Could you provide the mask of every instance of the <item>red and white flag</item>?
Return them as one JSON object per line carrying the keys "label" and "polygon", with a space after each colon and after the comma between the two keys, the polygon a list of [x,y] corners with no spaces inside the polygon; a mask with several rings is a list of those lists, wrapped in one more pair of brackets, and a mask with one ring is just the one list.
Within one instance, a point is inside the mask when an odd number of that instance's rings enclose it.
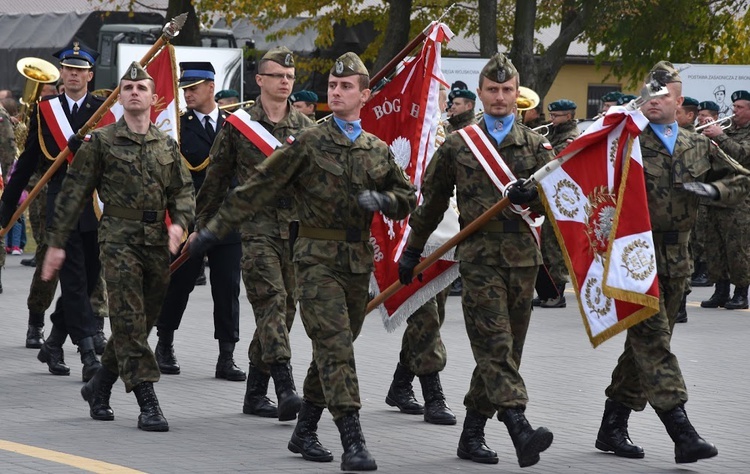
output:
{"label": "red and white flag", "polygon": [[594,347],[622,331],[659,312],[659,294],[655,252],[650,222],[642,161],[638,136],[649,122],[639,111],[630,111],[623,107],[614,107],[556,156],[564,164],[539,181],[547,210],[565,257],[587,333]]}
{"label": "red and white flag", "polygon": [[[454,35],[444,23],[433,23],[420,54],[404,64],[400,72],[369,101],[362,110],[361,115],[363,129],[377,136],[388,144],[398,163],[418,189],[418,203],[422,200],[420,190],[425,169],[436,148],[436,137],[440,114],[438,102],[440,84],[446,84],[441,71],[441,42],[450,40]],[[424,272],[422,281],[414,280],[412,284],[402,288],[379,307],[386,329],[390,332],[422,305],[458,277],[458,266],[453,259],[453,252],[450,252]],[[375,269],[371,283],[371,291],[376,295],[398,280],[398,260],[406,243],[409,231],[407,220],[394,221],[376,212],[371,227],[371,238],[375,251]],[[458,216],[454,208],[450,206],[441,224],[433,234],[425,247],[423,255],[428,255],[459,231]]]}
{"label": "red and white flag", "polygon": [[[158,97],[156,104],[151,108],[151,120],[156,126],[179,142],[179,113],[177,84],[178,78],[176,67],[174,47],[168,43],[144,69],[153,77],[156,86],[155,91]],[[97,124],[97,128],[116,122],[123,114],[122,106],[118,101],[110,110]]]}

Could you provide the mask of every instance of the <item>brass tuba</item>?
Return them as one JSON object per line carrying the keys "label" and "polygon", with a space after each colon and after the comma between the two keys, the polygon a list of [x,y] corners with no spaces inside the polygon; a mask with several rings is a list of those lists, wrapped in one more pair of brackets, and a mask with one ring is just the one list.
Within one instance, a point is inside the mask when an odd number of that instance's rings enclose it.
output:
{"label": "brass tuba", "polygon": [[539,105],[540,101],[538,94],[531,89],[523,86],[519,86],[519,96],[516,102],[518,112],[532,109]]}
{"label": "brass tuba", "polygon": [[56,82],[60,76],[58,68],[49,62],[39,58],[33,57],[27,57],[20,59],[17,63],[17,70],[27,79],[20,102],[20,113],[21,121],[28,125],[30,115],[32,107],[36,104],[40,97],[42,84]]}

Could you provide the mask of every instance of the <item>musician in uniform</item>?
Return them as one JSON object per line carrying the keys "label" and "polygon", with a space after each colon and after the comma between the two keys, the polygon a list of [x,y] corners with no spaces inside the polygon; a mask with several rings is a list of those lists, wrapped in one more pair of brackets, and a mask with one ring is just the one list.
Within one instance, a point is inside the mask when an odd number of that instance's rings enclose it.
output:
{"label": "musician in uniform", "polygon": [[693,132],[695,131],[695,122],[697,118],[700,103],[698,100],[684,95],[683,103],[677,108],[676,117],[679,126],[688,131]]}
{"label": "musician in uniform", "polygon": [[228,114],[232,113],[240,108],[240,98],[239,94],[236,90],[230,89],[225,89],[220,91],[215,94],[214,98],[220,109]]}
{"label": "musician in uniform", "polygon": [[[87,86],[93,77],[93,69],[98,53],[83,46],[76,41],[54,54],[60,61],[60,74],[65,87],[65,93],[41,100],[33,110],[27,139],[17,165],[12,182],[8,184],[0,202],[0,226],[6,226],[15,209],[20,195],[39,165],[46,169],[67,144],[68,135],[76,132],[90,119],[104,100],[87,93]],[[82,374],[84,382],[89,380],[101,365],[96,357],[93,337],[98,329],[90,301],[90,297],[99,281],[99,247],[97,237],[98,221],[94,212],[92,196],[88,195],[87,205],[83,206],[76,225],[64,243],[67,258],[59,274],[61,294],[50,317],[53,326],[37,357],[42,362],[47,364],[50,372],[55,375],[69,375],[70,371],[64,360],[63,345],[68,335],[78,347],[83,365]],[[65,161],[47,185],[47,224],[49,227],[55,208],[55,201],[60,191],[69,164]]]}
{"label": "musician in uniform", "polygon": [[475,112],[476,94],[466,89],[454,89],[449,94],[448,99],[450,104],[448,123],[445,132],[449,134],[466,126],[476,123]]}
{"label": "musician in uniform", "polygon": [[611,106],[618,105],[618,101],[623,95],[623,93],[619,91],[611,91],[601,96],[602,105],[601,103],[600,115],[604,115],[608,110]]}
{"label": "musician in uniform", "polygon": [[[467,412],[458,446],[458,457],[482,463],[498,463],[497,453],[486,446],[484,432],[486,421],[496,416],[505,423],[516,450],[517,459],[522,468],[539,462],[539,453],[551,446],[553,434],[545,428],[532,429],[524,414],[528,398],[519,367],[530,318],[534,284],[542,258],[534,235],[535,231],[521,215],[507,210],[457,246],[456,252],[464,287],[462,301],[465,323],[476,364],[464,402]],[[428,164],[422,188],[424,201],[411,215],[409,222],[412,229],[407,246],[399,262],[399,278],[404,285],[410,283],[426,241],[443,217],[455,188],[461,225],[465,226],[502,199],[505,189],[512,203],[540,213],[543,207],[535,188],[524,189],[520,182],[553,158],[552,147],[544,137],[517,123],[513,112],[519,93],[518,71],[503,54],[496,54],[480,72],[478,93],[484,107],[484,115],[478,124],[449,135]],[[467,143],[484,149],[486,169]],[[498,171],[500,159],[506,164],[510,172]],[[492,179],[491,173],[504,185],[497,187]]]}
{"label": "musician in uniform", "polygon": [[[180,150],[186,166],[190,171],[196,195],[204,182],[209,161],[209,152],[219,130],[223,127],[227,114],[219,109],[214,99],[214,68],[210,62],[184,62],[179,64],[182,71],[178,86],[183,90],[188,111],[180,117]],[[233,357],[235,345],[239,338],[239,309],[241,245],[239,232],[230,233],[218,244],[208,251],[207,255],[210,267],[211,292],[213,301],[214,338],[218,340],[219,356],[216,366],[215,377],[232,381],[245,381],[246,375],[235,363]],[[155,354],[160,371],[164,374],[179,374],[181,369],[174,353],[174,333],[178,329],[202,266],[204,256],[191,254],[190,258],[172,274],[159,319],[156,324],[158,339]],[[189,231],[194,230],[191,222]]]}
{"label": "musician in uniform", "polygon": [[314,121],[316,120],[315,113],[317,103],[319,99],[318,95],[315,92],[307,90],[302,90],[290,95],[289,99],[293,106],[307,117]]}

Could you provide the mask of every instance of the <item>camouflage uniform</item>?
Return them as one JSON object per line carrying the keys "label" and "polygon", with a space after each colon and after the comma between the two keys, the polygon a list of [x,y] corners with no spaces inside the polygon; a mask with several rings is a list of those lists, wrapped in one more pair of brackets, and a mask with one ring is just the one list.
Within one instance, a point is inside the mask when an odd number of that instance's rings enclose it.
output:
{"label": "camouflage uniform", "polygon": [[368,297],[368,285],[373,266],[373,248],[369,239],[369,230],[372,214],[357,205],[357,196],[362,190],[373,189],[388,194],[392,201],[391,208],[385,215],[394,219],[403,219],[412,210],[416,200],[414,189],[392,157],[385,143],[365,131],[353,142],[343,134],[335,122],[331,121],[306,129],[291,144],[278,150],[256,167],[256,172],[228,197],[215,218],[205,227],[220,237],[241,223],[243,219],[276,202],[281,190],[292,190],[300,223],[299,236],[294,244],[293,256],[302,321],[313,346],[313,359],[304,383],[304,399],[316,406],[326,406],[336,420],[361,407],[352,343],[362,329]]}
{"label": "camouflage uniform", "polygon": [[[0,104],[0,168],[2,171],[2,180],[5,185],[7,183],[9,171],[16,157],[17,152],[14,132],[11,120],[6,110]],[[0,250],[0,272],[5,263],[6,256],[4,244]],[[2,284],[0,280],[0,292],[2,292]]]}
{"label": "camouflage uniform", "polygon": [[[525,407],[527,400],[526,389],[518,370],[531,311],[531,303],[538,266],[542,264],[542,258],[529,227],[507,208],[484,230],[475,233],[459,244],[456,253],[463,282],[463,309],[467,331],[476,363],[469,391],[464,400],[465,406],[489,419],[497,413],[501,420],[504,409]],[[462,228],[498,202],[502,196],[460,135],[452,133],[435,153],[427,169],[423,186],[424,202],[410,217],[411,233],[408,246],[421,249],[442,218],[455,187]],[[526,178],[553,158],[549,144],[539,135],[515,123],[508,134],[496,148],[518,180]],[[478,124],[493,143],[483,118]],[[533,210],[542,211],[541,201],[537,198],[532,204]]]}
{"label": "camouflage uniform", "polygon": [[[242,274],[248,298],[252,306],[256,322],[256,328],[247,355],[254,366],[268,374],[270,365],[288,363],[291,357],[289,333],[293,323],[296,310],[294,291],[296,286],[289,244],[289,223],[297,219],[290,189],[282,189],[270,204],[257,210],[239,224],[242,240]],[[223,202],[232,181],[235,177],[240,185],[248,182],[257,172],[255,167],[266,160],[266,156],[247,138],[232,125],[227,123],[218,135],[211,150],[211,159],[205,180],[196,198],[197,208],[197,228],[202,228],[217,211]],[[245,110],[254,119],[281,141],[314,123],[290,105],[288,115],[278,123],[272,123],[266,115],[259,97],[255,104]]]}
{"label": "camouflage uniform", "polygon": [[612,383],[606,390],[606,396],[633,410],[642,411],[648,403],[659,412],[666,412],[688,401],[687,392],[677,359],[670,350],[670,340],[687,278],[693,270],[688,248],[689,235],[695,221],[699,200],[698,196],[681,190],[682,184],[690,182],[713,182],[719,191],[721,201],[730,204],[744,199],[750,189],[750,179],[744,175],[737,175],[737,165],[706,137],[680,130],[671,156],[651,128],[647,127],[640,137],[645,174],[650,216],[656,251],[660,296],[660,312],[650,318],[628,329],[624,350],[612,375]]}
{"label": "camouflage uniform", "polygon": [[128,392],[142,382],[157,382],[160,374],[154,355],[147,341],[148,333],[157,320],[169,279],[169,259],[167,230],[164,219],[166,209],[172,222],[186,229],[194,214],[193,186],[189,173],[182,163],[177,143],[153,125],[144,136],[131,132],[123,118],[116,123],[92,132],[88,143],[82,145],[69,169],[61,194],[65,199],[58,199],[52,226],[48,235],[48,246],[62,247],[86,201],[96,187],[105,207],[99,230],[100,255],[109,298],[112,335],[107,344],[101,362],[109,372],[119,373]]}
{"label": "camouflage uniform", "polygon": [[[46,195],[47,185],[40,192],[36,199],[32,200],[29,206],[29,219],[34,239],[37,245],[35,253],[35,258],[37,263],[31,283],[27,300],[27,305],[29,312],[29,325],[44,326],[44,314],[50,306],[54,298],[58,282],[57,275],[49,281],[41,280],[41,270],[47,249],[46,206]],[[33,188],[42,176],[41,172],[37,171],[29,182],[29,187]]]}
{"label": "camouflage uniform", "polygon": [[476,116],[476,112],[473,110],[469,110],[453,116],[448,118],[448,124],[445,128],[445,134],[447,135],[460,129],[473,124],[477,123]]}

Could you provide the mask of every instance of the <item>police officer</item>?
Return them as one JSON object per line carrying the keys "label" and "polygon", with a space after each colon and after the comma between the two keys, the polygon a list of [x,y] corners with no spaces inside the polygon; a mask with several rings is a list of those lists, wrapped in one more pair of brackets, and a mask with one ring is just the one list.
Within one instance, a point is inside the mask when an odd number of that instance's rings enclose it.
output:
{"label": "police officer", "polygon": [[[84,382],[89,380],[101,365],[96,357],[93,337],[98,330],[89,298],[99,280],[99,249],[97,239],[98,221],[94,212],[92,198],[89,194],[86,206],[82,208],[77,225],[63,244],[68,257],[59,274],[61,295],[50,318],[54,326],[36,357],[42,362],[47,364],[50,372],[55,375],[69,375],[71,369],[65,364],[62,346],[69,333],[73,342],[78,345],[83,366],[82,373]],[[39,165],[46,169],[65,146],[67,137],[53,132],[63,127],[76,133],[95,112],[104,100],[87,93],[87,86],[93,77],[92,68],[99,54],[85,47],[77,41],[54,54],[60,61],[60,74],[65,87],[65,94],[41,100],[33,112],[27,140],[17,165],[12,182],[8,184],[0,202],[0,226],[5,226],[14,212],[18,198]],[[51,179],[47,187],[47,225],[54,213],[55,201],[60,191],[68,167],[65,162]],[[49,110],[50,114],[41,114],[40,107]],[[58,122],[52,126],[47,120]]]}
{"label": "police officer", "polygon": [[[554,435],[545,428],[532,429],[523,414],[528,398],[523,380],[518,370],[530,318],[534,284],[542,258],[531,229],[518,214],[507,211],[458,245],[457,252],[464,289],[462,303],[466,326],[476,363],[469,390],[464,399],[467,412],[458,446],[458,457],[482,463],[498,463],[497,453],[484,443],[484,429],[486,420],[496,415],[505,423],[515,447],[519,465],[525,467],[538,463],[540,453],[550,446]],[[399,276],[402,283],[409,284],[425,243],[442,218],[455,188],[462,225],[466,225],[503,198],[503,192],[494,185],[488,171],[484,169],[467,144],[466,140],[495,147],[513,175],[496,178],[508,183],[508,196],[515,205],[531,205],[532,210],[541,211],[542,205],[535,188],[525,190],[516,179],[527,178],[553,158],[552,147],[544,138],[525,127],[517,125],[513,113],[519,93],[518,71],[504,55],[496,54],[480,72],[478,95],[484,106],[484,115],[478,126],[480,136],[451,134],[436,152],[427,168],[422,188],[424,201],[410,217],[411,232],[406,249],[399,262]]]}
{"label": "police officer", "polygon": [[[104,204],[100,235],[102,264],[108,293],[112,334],[102,357],[102,366],[81,390],[82,397],[89,403],[91,417],[97,420],[114,420],[114,413],[109,404],[112,386],[121,376],[127,392],[134,392],[141,410],[137,427],[145,431],[169,431],[152,384],[160,379],[159,369],[147,340],[149,332],[157,320],[169,280],[169,252],[176,252],[194,212],[193,186],[188,172],[181,160],[177,143],[151,123],[150,112],[157,99],[153,78],[136,62],[132,62],[120,82],[120,103],[125,111],[123,117],[115,123],[94,131],[81,142],[74,137],[68,142],[71,149],[77,151],[58,200],[48,238],[48,249],[43,267],[43,278],[48,279],[62,266],[67,256],[62,246],[75,226],[75,221],[95,188]],[[165,221],[167,211],[172,222],[168,227]]]}
{"label": "police officer", "polygon": [[[291,222],[296,219],[296,211],[288,189],[281,189],[276,200],[244,219],[239,227],[242,237],[242,274],[248,299],[251,303],[256,323],[256,329],[248,350],[250,361],[242,413],[268,417],[277,417],[281,421],[294,420],[301,404],[292,375],[289,335],[296,311],[295,279],[289,244]],[[218,136],[211,153],[206,179],[197,197],[197,228],[203,228],[221,206],[233,181],[244,184],[257,174],[256,167],[266,159],[265,150],[272,150],[274,145],[313,123],[290,104],[289,100],[295,77],[294,59],[291,51],[284,47],[270,49],[260,60],[256,77],[261,92],[254,104],[236,113]],[[278,407],[266,397],[269,376],[273,376],[278,402]],[[258,133],[248,133],[250,127],[257,127]]]}
{"label": "police officer", "polygon": [[476,94],[466,89],[454,89],[449,94],[448,99],[450,104],[449,111],[448,125],[446,127],[446,135],[467,126],[476,123],[475,112]]}
{"label": "police officer", "polygon": [[682,101],[682,85],[680,76],[671,63],[662,60],[652,68],[649,78],[666,85],[669,94],[650,99],[641,109],[650,123],[640,136],[650,217],[655,247],[660,299],[660,312],[628,329],[623,353],[619,358],[606,393],[607,398],[602,421],[595,445],[600,450],[614,452],[618,457],[643,458],[644,450],[630,441],[627,428],[631,410],[642,411],[648,403],[654,408],[675,445],[675,459],[677,463],[688,463],[717,455],[717,449],[699,436],[687,417],[684,405],[688,401],[687,391],[676,356],[669,350],[672,332],[685,285],[691,269],[688,247],[690,231],[694,223],[700,196],[730,203],[743,199],[750,189],[750,178],[739,174],[737,165],[707,138],[679,129],[675,117],[676,110]]}
{"label": "police officer", "polygon": [[316,105],[319,99],[317,94],[315,92],[307,90],[302,90],[292,94],[289,98],[292,105],[304,115],[311,119],[313,122],[316,119],[315,114]]}
{"label": "police officer", "polygon": [[[217,133],[223,126],[227,114],[219,110],[214,99],[214,82],[215,70],[210,62],[184,62],[179,64],[182,71],[178,86],[183,90],[188,111],[180,117],[180,150],[186,166],[190,171],[196,195],[203,184],[209,160],[209,152]],[[245,381],[246,374],[236,366],[233,357],[235,345],[239,338],[239,308],[241,247],[239,232],[232,232],[207,253],[210,266],[211,293],[213,301],[214,337],[219,343],[219,356],[216,366],[215,377],[232,381]],[[174,332],[178,329],[188,302],[189,294],[193,291],[203,263],[204,256],[191,254],[191,258],[172,274],[157,326],[158,342],[154,353],[161,372],[165,374],[179,374],[181,370],[175,355],[173,346]]]}
{"label": "police officer", "polygon": [[370,96],[368,71],[355,53],[346,53],[337,59],[328,77],[328,103],[334,118],[289,138],[290,145],[278,150],[257,167],[257,173],[227,198],[218,213],[193,241],[200,248],[209,244],[250,214],[275,201],[279,190],[292,187],[300,221],[298,238],[293,247],[302,321],[313,346],[313,359],[304,383],[304,398],[297,425],[288,446],[290,450],[311,461],[331,461],[334,457],[317,439],[317,425],[325,406],[329,409],[339,430],[344,451],[341,470],[375,470],[377,465],[367,449],[359,421],[360,397],[352,345],[363,325],[368,297],[368,285],[373,266],[373,248],[369,241],[369,228],[373,212],[379,211],[393,219],[404,219],[413,208],[416,200],[415,190],[393,158],[386,144],[361,128],[359,112]]}
{"label": "police officer", "polygon": [[[2,105],[0,105],[0,169],[3,173],[0,177],[4,186],[8,181],[8,173],[16,157],[17,150],[15,140],[15,135],[10,116]],[[0,293],[2,293],[2,268],[5,264],[6,256],[5,252],[0,247]]]}
{"label": "police officer", "polygon": [[214,98],[220,109],[229,114],[233,113],[235,111],[241,107],[234,104],[239,104],[240,100],[239,92],[235,90],[231,89],[225,89],[217,92]]}

